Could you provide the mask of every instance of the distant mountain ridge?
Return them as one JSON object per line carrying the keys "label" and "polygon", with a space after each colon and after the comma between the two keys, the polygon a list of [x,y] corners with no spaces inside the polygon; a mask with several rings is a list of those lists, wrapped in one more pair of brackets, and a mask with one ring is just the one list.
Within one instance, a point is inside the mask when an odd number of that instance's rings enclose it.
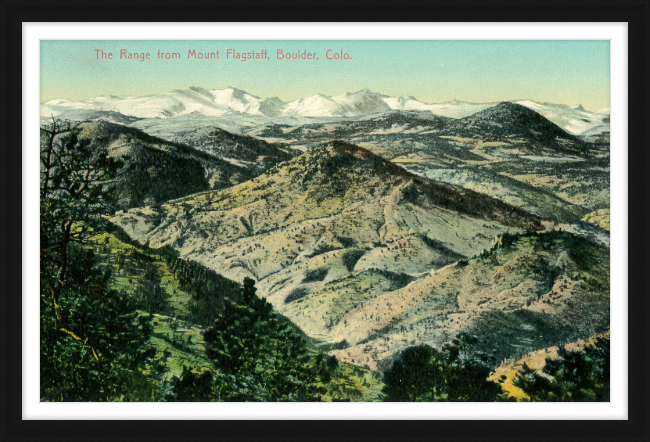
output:
{"label": "distant mountain ridge", "polygon": [[471,137],[479,133],[484,141],[507,141],[515,139],[522,139],[529,143],[542,145],[546,147],[561,148],[569,147],[580,148],[581,140],[577,137],[568,133],[564,130],[535,111],[517,103],[504,102],[462,119],[456,120],[440,132],[444,135],[464,136]]}
{"label": "distant mountain ridge", "polygon": [[234,134],[217,127],[203,127],[198,129],[193,128],[177,133],[173,141],[189,145],[199,150],[210,154],[234,164],[258,171],[260,173],[269,168],[296,155],[295,151],[282,145],[269,143],[249,136]]}
{"label": "distant mountain ridge", "polygon": [[[267,120],[293,118],[355,118],[398,110],[403,111],[427,111],[439,116],[454,118],[463,118],[497,105],[499,103],[472,103],[457,101],[435,104],[424,103],[411,96],[405,97],[392,97],[367,90],[332,97],[321,94],[314,95],[289,102],[285,102],[276,97],[264,99],[233,87],[220,90],[208,90],[197,86],[184,90],[176,90],[162,95],[139,97],[101,97],[77,102],[65,99],[53,99],[41,105],[41,115],[45,117],[65,115],[81,120],[85,112],[96,117],[98,112],[106,112],[109,119],[122,114],[123,118],[150,119],[167,119],[190,115],[197,115],[215,118],[243,115]],[[577,135],[587,132],[609,132],[608,109],[590,113],[579,106],[573,109],[568,105],[540,103],[529,100],[513,101],[534,110],[572,134]]]}

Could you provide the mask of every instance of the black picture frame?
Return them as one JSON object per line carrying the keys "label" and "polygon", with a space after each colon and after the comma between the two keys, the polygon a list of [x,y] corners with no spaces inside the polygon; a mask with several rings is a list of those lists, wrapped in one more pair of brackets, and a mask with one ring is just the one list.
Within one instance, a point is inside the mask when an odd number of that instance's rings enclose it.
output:
{"label": "black picture frame", "polygon": [[[188,1],[137,2],[115,1],[6,1],[2,3],[0,66],[2,79],[0,137],[0,228],[1,234],[0,285],[1,441],[156,441],[251,440],[324,441],[343,440],[364,441],[451,440],[546,441],[635,441],[650,440],[650,303],[650,236],[650,181],[648,177],[650,166],[650,1],[448,1],[426,2],[361,1],[345,2],[331,0],[306,3],[294,1],[230,1],[210,2]],[[629,178],[628,311],[629,323],[628,420],[620,421],[407,421],[124,421],[38,421],[22,420],[21,310],[22,213],[21,156],[22,149],[21,42],[22,22],[137,21],[186,22],[210,20],[240,22],[284,21],[459,22],[628,22]]]}

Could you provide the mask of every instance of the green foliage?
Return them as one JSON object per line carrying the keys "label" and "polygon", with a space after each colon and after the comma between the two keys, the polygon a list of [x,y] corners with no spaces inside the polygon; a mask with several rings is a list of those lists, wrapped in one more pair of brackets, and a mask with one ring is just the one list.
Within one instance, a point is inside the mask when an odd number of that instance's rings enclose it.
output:
{"label": "green foliage", "polygon": [[159,203],[209,189],[208,183],[204,175],[204,168],[199,160],[192,158],[185,158],[175,153],[171,153],[149,147],[144,144],[133,142],[133,154],[135,158],[129,159],[121,171],[122,179],[117,182],[115,191],[121,203],[121,207],[128,208]]}
{"label": "green foliage", "polygon": [[187,146],[177,143],[169,142],[147,134],[135,128],[104,122],[83,123],[85,142],[89,142],[94,152],[108,152],[119,145],[121,162],[118,179],[111,182],[111,188],[119,208],[123,209],[159,203],[209,189],[208,179],[205,170],[221,163],[216,158]]}
{"label": "green foliage", "polygon": [[524,364],[523,369],[515,380],[514,385],[520,388],[529,396],[531,401],[556,402],[560,401],[577,402],[608,402],[610,397],[610,337],[598,337],[594,343],[585,347],[583,351],[567,351],[563,346],[558,350],[558,358],[547,358],[541,374]]}
{"label": "green foliage", "polygon": [[[104,233],[96,236],[106,243],[88,248],[95,251],[104,268],[111,269],[114,274],[111,287],[122,289],[139,309],[147,310],[146,295],[162,291],[168,304],[169,312],[164,316],[154,315],[154,328],[147,343],[156,353],[154,362],[159,365],[148,370],[148,378],[152,400],[183,401],[238,401],[269,400],[267,389],[252,375],[245,370],[226,372],[215,368],[206,356],[202,330],[181,305],[200,296],[211,298],[206,291],[206,284],[217,288],[217,283],[229,281],[212,271],[195,262],[187,262],[177,259],[177,254],[168,250],[154,249],[134,243],[129,247],[114,236]],[[275,313],[279,326],[290,329],[290,333],[302,337],[304,352],[309,357],[303,360],[312,391],[317,393],[309,396],[301,396],[301,400],[350,401],[362,401],[377,400],[381,393],[381,376],[364,368],[338,362],[336,358],[311,350],[313,345],[296,326],[282,316]],[[211,323],[218,314],[224,311],[225,304],[243,305],[242,285],[230,281],[231,285],[217,311],[206,311],[206,319],[212,316]],[[231,329],[233,337],[240,339],[244,336],[243,330],[235,327]],[[341,347],[339,344],[319,348],[321,352]],[[257,296],[249,298],[255,305]],[[259,333],[265,334],[266,330],[261,327]],[[119,229],[110,229],[114,233],[120,233]],[[153,291],[146,292],[145,287],[151,287]],[[154,306],[151,312],[160,313]],[[206,379],[211,379],[208,390]],[[196,285],[195,280],[204,282]],[[249,295],[255,292],[251,288]],[[184,278],[183,284],[178,280]],[[193,373],[186,377],[187,372]]]}
{"label": "green foliage", "polygon": [[332,374],[338,367],[339,363],[335,356],[330,356],[328,357],[321,353],[316,356],[315,363],[315,367],[322,382],[325,383],[329,383],[332,378]]}
{"label": "green foliage", "polygon": [[76,128],[62,125],[55,121],[41,130],[41,251],[41,319],[40,326],[41,348],[41,400],[46,401],[85,401],[150,400],[153,383],[143,374],[148,370],[153,370],[150,359],[151,353],[144,344],[152,330],[147,317],[138,317],[133,304],[119,292],[108,288],[110,272],[99,267],[93,251],[84,249],[81,245],[92,243],[93,231],[102,227],[102,216],[111,210],[112,195],[108,188],[120,164],[103,153],[94,151],[86,141],[80,139]]}
{"label": "green foliage", "polygon": [[[117,292],[105,288],[110,277],[109,272],[98,270],[92,252],[73,246],[70,251],[69,276],[61,293],[59,308],[61,319],[57,319],[51,302],[44,298],[41,307],[41,398],[45,401],[84,401],[147,400],[154,384],[149,380],[144,379],[143,371],[150,368],[151,350],[143,345],[151,333],[151,324],[147,317],[138,317],[131,302]],[[139,388],[134,390],[133,379],[141,378]]]}
{"label": "green foliage", "polygon": [[352,272],[357,263],[360,259],[365,253],[365,251],[359,250],[346,251],[342,258],[343,263],[348,271]]}
{"label": "green foliage", "polygon": [[[501,247],[506,250],[507,250],[511,249],[513,245],[519,237],[520,236],[516,234],[512,234],[508,232],[505,232],[501,237]],[[498,246],[498,243],[497,245],[494,246]]]}
{"label": "green foliage", "polygon": [[[517,248],[528,248],[531,258],[528,269],[542,277],[547,286],[547,290],[551,288],[554,281],[564,270],[571,279],[585,281],[595,293],[609,293],[609,249],[589,239],[559,229],[540,232],[530,230],[519,234],[504,233],[491,249],[482,252],[479,258],[499,261],[497,256],[501,253],[507,254]],[[551,256],[560,251],[565,251],[571,263],[565,262],[560,268],[556,266],[550,266],[544,255]]]}
{"label": "green foliage", "polygon": [[119,226],[111,223],[108,223],[103,226],[104,231],[112,235],[121,242],[132,246],[139,257],[146,259],[149,256],[155,256],[171,260],[172,259],[178,257],[178,252],[173,249],[172,247],[167,245],[160,248],[152,248],[147,245],[141,244],[134,240]]}
{"label": "green foliage", "polygon": [[213,387],[213,375],[209,370],[197,375],[184,365],[181,377],[174,376],[171,381],[171,392],[165,398],[166,401],[173,402],[205,402],[212,401],[214,396]]}
{"label": "green foliage", "polygon": [[287,304],[302,298],[310,294],[309,290],[303,287],[299,287],[294,289],[293,289],[285,299],[284,303]]}
{"label": "green foliage", "polygon": [[207,355],[214,361],[216,367],[225,373],[236,376],[248,387],[236,400],[289,401],[297,401],[318,400],[322,388],[318,384],[319,379],[330,365],[324,364],[322,359],[313,361],[307,349],[307,343],[303,337],[293,326],[273,312],[270,304],[255,295],[254,281],[247,278],[242,289],[241,304],[236,303],[229,299],[225,300],[223,311],[215,321],[214,326],[207,329],[204,334]]}
{"label": "green foliage", "polygon": [[224,277],[198,263],[181,259],[172,254],[166,254],[165,258],[171,271],[182,289],[192,294],[189,319],[204,326],[210,326],[224,307],[224,303],[227,298],[236,301],[240,295],[240,284]]}
{"label": "green foliage", "polygon": [[328,273],[328,268],[317,268],[319,269],[308,270],[305,275],[304,280],[303,278],[302,283],[316,282],[324,280]]}
{"label": "green foliage", "polygon": [[404,351],[384,375],[385,388],[384,386],[385,401],[468,401],[481,402],[505,400],[505,394],[499,385],[487,380],[491,370],[487,364],[488,358],[480,354],[472,358],[460,358],[477,339],[461,333],[451,344],[445,345],[441,351],[425,345],[412,347]]}
{"label": "green foliage", "polygon": [[160,275],[155,265],[149,264],[145,266],[144,275],[138,279],[135,295],[137,306],[140,309],[152,313],[169,313],[169,305],[164,291],[161,286],[161,282]]}

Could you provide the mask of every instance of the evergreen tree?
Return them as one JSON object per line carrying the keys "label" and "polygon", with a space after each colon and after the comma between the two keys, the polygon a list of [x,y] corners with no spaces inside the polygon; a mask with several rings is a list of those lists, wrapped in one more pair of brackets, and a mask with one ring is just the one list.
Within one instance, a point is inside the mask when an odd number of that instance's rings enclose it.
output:
{"label": "evergreen tree", "polygon": [[93,252],[83,248],[85,244],[93,243],[93,235],[102,224],[102,215],[111,212],[111,192],[107,187],[115,177],[119,163],[103,153],[99,153],[90,148],[88,142],[79,138],[79,129],[53,120],[52,125],[41,127],[41,251],[41,400],[86,401],[119,400],[145,400],[151,397],[152,385],[142,372],[149,365],[152,352],[145,347],[151,328],[147,318],[139,318],[129,300],[116,291],[108,289],[109,272],[98,266]]}
{"label": "evergreen tree", "polygon": [[392,367],[384,374],[384,393],[386,396],[386,401],[416,401],[420,399],[430,391],[434,389],[436,385],[443,382],[438,364],[439,360],[439,353],[434,348],[424,345],[405,349],[400,356],[394,363]]}
{"label": "evergreen tree", "polygon": [[441,351],[426,345],[422,345],[406,349],[384,375],[384,392],[386,401],[466,401],[481,402],[505,400],[505,395],[500,385],[487,380],[490,374],[490,369],[487,363],[488,358],[483,355],[478,355],[470,358],[466,356],[468,346],[475,342],[475,338],[465,334],[461,334],[449,344],[445,345]]}
{"label": "evergreen tree", "polygon": [[257,298],[253,280],[246,277],[241,294],[241,305],[226,298],[223,311],[215,321],[214,325],[204,332],[207,354],[221,371],[235,376],[248,386],[245,400],[284,401],[299,400],[316,400],[321,389],[319,385],[319,370],[310,356],[304,339],[293,326],[273,312],[270,304],[264,299]]}
{"label": "evergreen tree", "polygon": [[223,311],[226,297],[236,302],[241,294],[241,284],[226,278],[212,270],[206,268],[198,263],[178,258],[175,253],[166,253],[165,258],[168,265],[182,289],[192,294],[192,298],[189,306],[190,314],[188,319],[203,326],[211,326],[218,315]]}
{"label": "evergreen tree", "polygon": [[206,371],[199,375],[195,374],[184,365],[181,377],[174,376],[171,382],[172,386],[171,393],[165,397],[166,401],[173,402],[205,402],[212,401],[214,397],[213,386],[213,378],[212,373]]}
{"label": "evergreen tree", "polygon": [[515,380],[514,385],[520,388],[529,396],[531,401],[541,401],[554,402],[558,401],[581,402],[590,402],[594,401],[603,402],[609,401],[610,395],[610,350],[609,337],[600,337],[592,344],[587,346],[581,351],[567,351],[563,346],[559,349],[557,358],[547,358],[543,370],[543,375],[532,369],[525,364],[523,369]]}

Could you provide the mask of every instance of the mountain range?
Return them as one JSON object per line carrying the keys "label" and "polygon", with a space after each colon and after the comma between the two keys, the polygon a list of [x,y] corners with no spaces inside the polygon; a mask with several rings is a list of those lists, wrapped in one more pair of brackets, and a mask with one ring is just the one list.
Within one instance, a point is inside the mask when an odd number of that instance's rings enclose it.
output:
{"label": "mountain range", "polygon": [[[378,382],[399,365],[407,350],[423,345],[446,351],[455,344],[461,360],[510,373],[493,380],[511,384],[523,361],[563,345],[607,333],[609,325],[609,237],[610,175],[609,110],[590,112],[581,107],[526,101],[426,104],[412,97],[390,97],[365,90],[334,97],[319,94],[287,103],[277,98],[262,99],[235,88],[211,91],[195,87],[162,95],[136,98],[111,96],[76,102],[60,99],[42,104],[42,125],[76,121],[79,141],[119,161],[116,178],[100,185],[118,199],[102,235],[94,245],[116,287],[154,317],[153,344],[161,361],[169,361],[167,381],[186,372],[187,362],[195,374],[221,368],[211,362],[215,325],[233,324],[218,342],[236,342],[251,329],[236,317],[244,311],[263,318],[273,310],[283,335],[292,329],[320,363],[357,373],[343,384],[356,384],[354,397],[375,400],[380,397]],[[42,127],[42,146],[67,146],[67,132],[49,140]],[[255,334],[253,347],[270,338]],[[280,354],[279,343],[270,353]],[[250,374],[241,388],[257,375]]]}
{"label": "mountain range", "polygon": [[[484,194],[423,178],[361,147],[335,140],[271,168],[260,176],[230,188],[198,193],[157,205],[117,213],[111,220],[136,241],[153,248],[172,247],[184,259],[196,261],[234,281],[253,277],[261,295],[312,338],[328,344],[339,359],[376,370],[387,369],[398,352],[419,342],[439,346],[461,331],[480,334],[481,348],[503,359],[557,342],[601,331],[606,325],[608,296],[602,284],[602,270],[608,259],[608,249],[565,232],[534,233],[545,228],[541,218]],[[502,333],[515,336],[505,340]]]}
{"label": "mountain range", "polygon": [[[208,90],[198,87],[191,87],[186,90],[176,90],[162,95],[139,97],[124,97],[110,96],[78,101],[55,99],[42,103],[41,112],[42,117],[61,116],[70,119],[104,118],[131,122],[135,119],[172,119],[185,116],[206,117],[210,119],[231,119],[235,117],[247,116],[257,122],[303,119],[350,119],[396,111],[426,111],[438,116],[453,118],[463,118],[494,106],[499,103],[472,103],[457,101],[438,104],[424,103],[411,96],[405,97],[392,97],[365,90],[332,97],[318,94],[289,102],[285,102],[276,97],[263,99],[233,87],[220,90]],[[543,103],[527,100],[513,100],[513,102],[534,110],[573,135],[587,134],[593,137],[609,131],[609,108],[590,113],[580,106],[573,108],[567,105]]]}
{"label": "mountain range", "polygon": [[201,131],[194,136],[203,136],[210,141],[208,145],[196,148],[181,136],[179,141],[171,141],[150,135],[136,128],[99,120],[86,122],[78,126],[80,139],[89,142],[94,149],[107,152],[110,157],[120,160],[119,178],[111,185],[115,187],[118,208],[123,209],[156,204],[198,192],[229,187],[251,179],[273,166],[296,155],[295,151],[289,148],[270,144],[265,141],[242,135],[235,135],[216,128]]}
{"label": "mountain range", "polygon": [[578,108],[530,102],[423,104],[412,97],[392,98],[366,91],[335,97],[319,95],[289,103],[274,99],[263,100],[234,88],[218,91],[193,88],[156,97],[132,98],[107,97],[76,103],[58,99],[44,104],[42,112],[82,121],[80,136],[124,162],[116,185],[120,209],[109,219],[135,242],[152,249],[171,248],[181,256],[236,282],[252,277],[261,297],[337,359],[384,372],[403,349],[423,343],[439,347],[461,332],[480,336],[476,349],[509,360],[531,351],[603,332],[607,327],[609,294],[606,287],[609,236],[600,226],[609,224],[609,176],[608,115]]}

